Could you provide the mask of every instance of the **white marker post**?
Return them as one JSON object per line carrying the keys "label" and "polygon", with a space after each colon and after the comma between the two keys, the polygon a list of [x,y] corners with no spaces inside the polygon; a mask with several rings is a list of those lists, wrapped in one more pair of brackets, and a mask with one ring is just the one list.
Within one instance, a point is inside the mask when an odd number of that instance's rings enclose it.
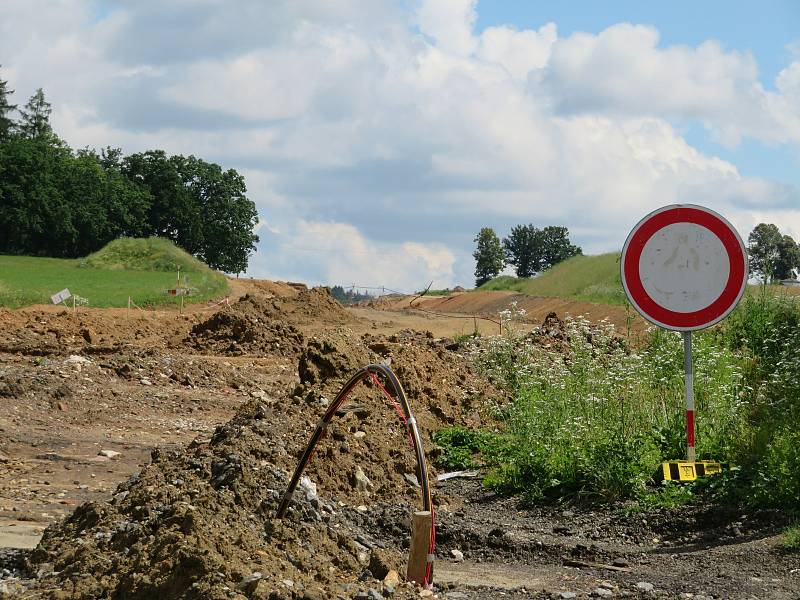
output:
{"label": "white marker post", "polygon": [[686,410],[687,458],[689,462],[695,462],[695,416],[692,353],[692,331],[708,327],[722,320],[733,310],[743,295],[748,280],[748,261],[743,241],[731,224],[715,211],[695,205],[670,205],[650,213],[635,226],[626,240],[621,257],[621,274],[623,286],[630,302],[645,319],[660,327],[683,332]]}

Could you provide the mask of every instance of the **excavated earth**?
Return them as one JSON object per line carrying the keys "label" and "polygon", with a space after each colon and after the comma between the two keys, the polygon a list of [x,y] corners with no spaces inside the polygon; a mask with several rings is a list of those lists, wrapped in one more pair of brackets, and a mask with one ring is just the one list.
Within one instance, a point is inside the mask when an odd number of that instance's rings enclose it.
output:
{"label": "excavated earth", "polygon": [[[0,356],[0,529],[14,547],[14,530],[43,531],[42,541],[0,551],[0,598],[184,598],[345,599],[416,598],[427,593],[402,582],[409,540],[410,515],[421,503],[413,452],[398,416],[372,383],[360,384],[335,419],[314,456],[285,520],[275,519],[275,511],[297,461],[322,413],[350,374],[370,361],[389,364],[405,386],[428,450],[438,537],[434,595],[448,599],[609,597],[702,598],[800,598],[800,558],[779,551],[775,535],[790,522],[784,513],[701,505],[640,513],[617,507],[525,507],[517,499],[494,496],[474,476],[438,480],[431,434],[446,425],[496,427],[482,408],[503,401],[502,394],[474,372],[463,348],[456,341],[409,329],[402,315],[387,313],[379,325],[336,304],[326,291],[253,285],[231,306],[185,314],[93,311],[78,315],[40,309],[0,312]],[[550,314],[537,335],[559,338],[559,320]]]}

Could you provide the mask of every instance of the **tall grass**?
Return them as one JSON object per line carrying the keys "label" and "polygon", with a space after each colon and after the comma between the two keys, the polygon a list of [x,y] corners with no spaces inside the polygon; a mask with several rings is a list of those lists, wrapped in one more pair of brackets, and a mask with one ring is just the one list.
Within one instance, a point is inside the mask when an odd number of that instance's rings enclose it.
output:
{"label": "tall grass", "polygon": [[[592,324],[581,318],[567,318],[564,323],[564,339],[524,336],[510,329],[508,335],[491,339],[475,349],[478,368],[514,394],[511,403],[492,408],[506,423],[499,449],[489,461],[492,468],[488,483],[507,492],[520,492],[535,500],[549,496],[590,496],[610,499],[640,496],[661,461],[683,458],[686,452],[682,341],[679,334],[653,331],[647,347],[637,351],[629,347],[609,323]],[[746,389],[739,357],[716,343],[714,334],[696,335],[694,347],[697,397],[697,449],[699,458],[718,459],[729,456],[746,426]]]}
{"label": "tall grass", "polygon": [[625,298],[620,278],[619,253],[609,253],[595,256],[579,255],[566,260],[545,271],[536,277],[528,279],[520,279],[508,276],[500,276],[481,286],[480,290],[504,290],[515,291],[534,296],[572,298],[591,302],[618,305],[624,304]]}
{"label": "tall grass", "polygon": [[[486,483],[504,492],[522,493],[534,501],[554,497],[639,498],[645,506],[654,498],[647,485],[660,462],[685,457],[685,418],[682,341],[680,334],[653,329],[644,343],[632,348],[608,323],[593,324],[581,318],[566,318],[562,331],[547,328],[537,334],[524,335],[513,327],[514,318],[525,316],[514,308],[506,313],[506,335],[480,340],[473,347],[475,365],[498,385],[509,391],[510,401],[488,407],[506,425],[501,432],[438,434],[437,442],[446,446],[444,457],[462,465],[481,463],[489,468]],[[693,334],[698,458],[732,462],[741,468],[699,483],[695,489],[727,502],[798,509],[800,498],[800,299],[766,290],[747,297],[723,327]],[[692,496],[688,491],[669,495],[671,501]]]}

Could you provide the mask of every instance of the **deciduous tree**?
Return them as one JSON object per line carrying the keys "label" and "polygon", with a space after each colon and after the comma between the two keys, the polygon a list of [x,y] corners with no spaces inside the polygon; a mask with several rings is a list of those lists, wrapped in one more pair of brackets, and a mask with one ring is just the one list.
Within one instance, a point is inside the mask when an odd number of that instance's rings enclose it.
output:
{"label": "deciduous tree", "polygon": [[748,237],[748,249],[750,269],[751,273],[761,278],[764,283],[770,282],[774,276],[776,264],[779,258],[779,245],[781,241],[781,235],[776,225],[772,224],[760,223],[753,230]]}
{"label": "deciduous tree", "polygon": [[504,264],[504,254],[500,240],[493,229],[488,227],[483,227],[474,240],[477,245],[473,255],[476,261],[475,274],[476,280],[475,284],[477,288],[498,275],[503,268]]}
{"label": "deciduous tree", "polygon": [[790,235],[783,235],[778,245],[778,256],[774,266],[774,277],[779,280],[786,279],[793,279],[796,275],[796,270],[800,268],[800,247]]}

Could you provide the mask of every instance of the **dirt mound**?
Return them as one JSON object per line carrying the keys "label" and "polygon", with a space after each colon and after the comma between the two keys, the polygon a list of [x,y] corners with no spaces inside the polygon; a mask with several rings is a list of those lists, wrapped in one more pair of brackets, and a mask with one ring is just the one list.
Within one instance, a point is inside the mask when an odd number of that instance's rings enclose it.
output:
{"label": "dirt mound", "polygon": [[310,290],[303,290],[293,296],[278,297],[247,294],[229,308],[225,308],[193,327],[185,341],[187,345],[203,352],[232,355],[251,354],[276,354],[286,356],[296,356],[304,345],[304,337],[299,328],[314,322],[321,321],[329,326],[352,323],[354,319],[342,306],[331,297],[328,288],[315,288]]}
{"label": "dirt mound", "polygon": [[[431,433],[444,425],[476,417],[479,404],[491,388],[472,373],[465,358],[446,349],[446,341],[425,337],[423,345],[404,337],[356,336],[344,328],[327,336],[310,339],[298,365],[302,383],[283,397],[248,402],[229,423],[218,428],[210,440],[197,440],[182,452],[153,451],[152,463],[117,489],[110,502],[84,504],[67,520],[49,528],[34,555],[32,571],[52,571],[38,580],[38,597],[67,598],[119,597],[132,598],[307,598],[352,597],[361,590],[382,587],[373,575],[402,565],[404,553],[395,539],[387,543],[364,528],[364,506],[385,503],[402,506],[404,515],[420,504],[413,453],[398,418],[372,383],[360,384],[331,427],[307,470],[309,481],[295,496],[295,502],[286,521],[276,521],[273,514],[293,468],[325,406],[351,372],[370,361],[389,361],[405,386],[429,451]],[[409,526],[407,518],[384,525],[406,540]],[[433,491],[436,503],[457,502]],[[413,597],[413,591],[400,588],[395,597]]]}
{"label": "dirt mound", "polygon": [[261,354],[295,355],[303,346],[303,335],[296,328],[270,316],[269,312],[264,310],[265,302],[248,294],[228,309],[221,310],[193,327],[185,341],[187,345],[202,352],[228,355]]}
{"label": "dirt mound", "polygon": [[176,315],[169,319],[160,318],[156,313],[133,311],[130,315],[123,309],[80,309],[76,314],[65,309],[49,310],[24,309],[12,311],[0,309],[0,352],[5,353],[38,356],[75,354],[84,351],[95,353],[118,350],[133,343],[162,348],[169,346],[173,338],[179,339],[184,336],[194,317],[187,315]]}

